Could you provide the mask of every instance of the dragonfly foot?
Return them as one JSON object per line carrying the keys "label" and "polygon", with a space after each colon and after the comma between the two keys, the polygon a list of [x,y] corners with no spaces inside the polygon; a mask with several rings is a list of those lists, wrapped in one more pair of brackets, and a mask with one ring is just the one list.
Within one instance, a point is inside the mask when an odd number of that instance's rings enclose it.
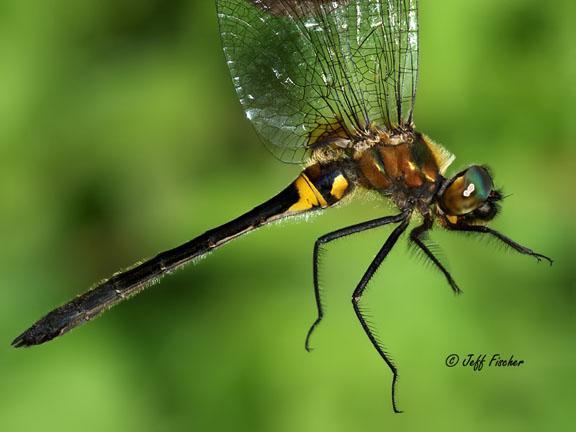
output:
{"label": "dragonfly foot", "polygon": [[532,252],[531,255],[536,258],[538,262],[541,262],[543,260],[547,260],[551,267],[553,263],[553,260],[550,258],[541,254],[536,253]]}
{"label": "dragonfly foot", "polygon": [[310,341],[312,334],[314,330],[320,322],[321,318],[319,316],[319,318],[315,320],[308,331],[305,341],[305,347],[306,351],[310,353],[311,352],[313,351],[313,347],[311,347]]}

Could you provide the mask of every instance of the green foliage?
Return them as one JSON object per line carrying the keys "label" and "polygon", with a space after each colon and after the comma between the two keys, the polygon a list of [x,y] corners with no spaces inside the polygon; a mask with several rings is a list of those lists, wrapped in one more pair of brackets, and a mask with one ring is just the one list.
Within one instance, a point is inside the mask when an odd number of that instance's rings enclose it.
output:
{"label": "green foliage", "polygon": [[[402,242],[374,279],[365,301],[381,338],[399,366],[399,404],[406,414],[393,416],[389,399],[390,373],[370,346],[355,319],[350,303],[351,291],[387,234],[386,229],[335,243],[323,257],[323,278],[328,316],[314,336],[314,353],[304,352],[304,336],[315,315],[311,276],[312,240],[330,230],[393,211],[385,202],[360,200],[310,220],[263,229],[191,266],[97,320],[47,345],[27,350],[11,350],[9,341],[42,314],[125,265],[182,242],[245,211],[278,191],[298,174],[298,167],[277,163],[266,151],[241,113],[221,51],[214,5],[209,1],[3,0],[0,5],[0,238],[0,342],[0,429],[8,431],[219,431],[418,430],[568,430],[573,406],[576,280],[573,263],[576,211],[573,188],[576,183],[574,1],[556,0],[551,7],[534,0],[421,1],[421,73],[415,116],[417,127],[458,155],[449,173],[475,162],[491,166],[497,184],[510,194],[494,227],[555,260],[553,268],[470,237],[435,231],[431,237],[441,245],[465,294],[455,299],[441,275],[412,258]],[[443,365],[449,353],[513,355],[527,362],[521,368],[473,370]]]}

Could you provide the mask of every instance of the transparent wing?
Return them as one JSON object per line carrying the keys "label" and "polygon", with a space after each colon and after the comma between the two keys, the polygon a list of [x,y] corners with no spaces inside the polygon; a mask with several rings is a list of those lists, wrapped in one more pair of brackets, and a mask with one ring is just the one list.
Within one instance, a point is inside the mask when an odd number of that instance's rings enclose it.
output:
{"label": "transparent wing", "polygon": [[417,0],[216,0],[224,52],[238,96],[247,116],[275,155],[286,163],[303,161],[309,148],[322,137],[353,137],[375,124],[385,130],[411,123],[417,82],[418,42]]}

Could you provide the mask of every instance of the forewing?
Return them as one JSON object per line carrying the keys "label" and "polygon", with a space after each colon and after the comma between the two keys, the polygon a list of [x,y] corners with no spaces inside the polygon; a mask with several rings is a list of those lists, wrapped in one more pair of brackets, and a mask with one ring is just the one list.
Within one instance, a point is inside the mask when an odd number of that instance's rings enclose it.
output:
{"label": "forewing", "polygon": [[217,0],[221,36],[225,55],[239,99],[248,117],[274,154],[285,162],[299,162],[305,159],[307,151],[315,144],[326,138],[358,136],[373,124],[388,130],[411,122],[416,87],[418,47],[417,0],[339,0]]}

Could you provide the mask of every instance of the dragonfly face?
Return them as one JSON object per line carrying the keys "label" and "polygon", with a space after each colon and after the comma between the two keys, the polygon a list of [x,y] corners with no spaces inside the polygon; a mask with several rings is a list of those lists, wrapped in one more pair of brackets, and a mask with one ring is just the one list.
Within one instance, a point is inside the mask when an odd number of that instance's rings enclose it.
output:
{"label": "dragonfly face", "polygon": [[426,243],[426,235],[437,219],[446,229],[492,235],[512,249],[540,260],[548,259],[484,225],[496,215],[501,194],[494,188],[491,176],[484,167],[471,166],[448,180],[443,175],[454,158],[450,153],[414,128],[413,114],[418,76],[418,27],[417,0],[216,0],[223,50],[239,100],[249,120],[272,153],[284,162],[305,164],[305,168],[295,180],[277,195],[237,218],[114,276],[46,315],[13,341],[15,347],[40,344],[63,334],[138,292],[163,276],[232,240],[269,222],[335,206],[357,188],[368,189],[393,202],[400,209],[398,214],[364,222],[329,233],[316,240],[313,252],[313,284],[318,315],[306,337],[305,347],[310,351],[310,337],[324,315],[318,275],[320,249],[333,240],[389,224],[397,224],[360,280],[352,295],[353,309],[366,336],[392,372],[392,407],[398,413],[395,395],[397,369],[374,334],[360,307],[362,296],[372,277],[407,228],[414,213],[422,214],[422,223],[409,231],[409,240],[445,278],[454,292],[459,293],[460,289],[450,274]]}
{"label": "dragonfly face", "polygon": [[502,199],[501,193],[494,188],[492,178],[489,172],[485,167],[477,166],[472,166],[455,175],[443,185],[438,194],[437,199],[439,210],[439,214],[443,217],[445,222],[455,225],[459,222],[469,225],[488,222],[494,218],[498,212],[499,208],[498,202]]}

